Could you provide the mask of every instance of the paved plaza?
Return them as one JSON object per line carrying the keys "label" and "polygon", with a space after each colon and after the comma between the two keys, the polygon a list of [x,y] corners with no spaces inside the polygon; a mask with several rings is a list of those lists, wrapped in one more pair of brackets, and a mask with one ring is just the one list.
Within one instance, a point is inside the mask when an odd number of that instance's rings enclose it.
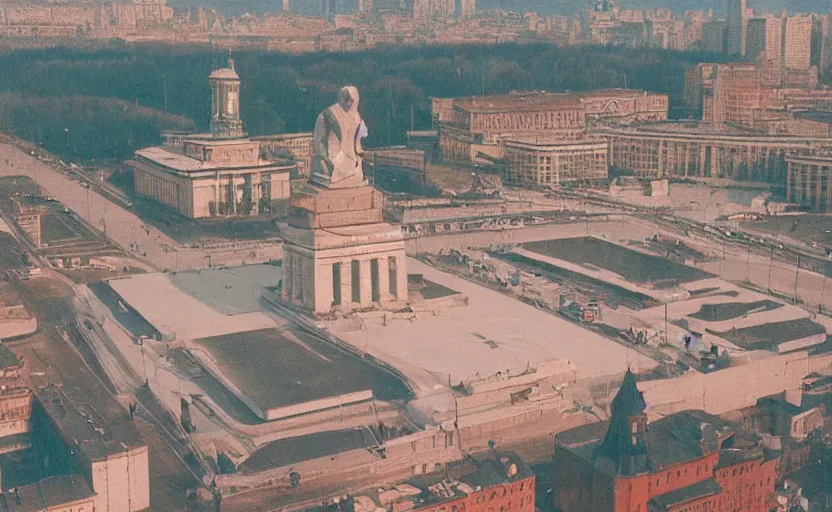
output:
{"label": "paved plaza", "polygon": [[448,383],[456,384],[460,381],[502,373],[516,374],[531,366],[553,359],[568,360],[577,366],[579,379],[623,373],[629,365],[635,371],[646,371],[656,366],[656,362],[624,346],[554,315],[537,309],[493,290],[437,270],[413,259],[408,259],[408,273],[422,274],[427,279],[467,295],[469,299],[468,307],[448,309],[433,315],[419,315],[415,321],[403,319],[389,320],[385,327],[379,319],[366,320],[366,329],[351,331],[336,323],[328,326],[342,339],[403,370],[423,392]]}
{"label": "paved plaza", "polygon": [[275,322],[262,311],[259,299],[265,287],[276,285],[282,275],[280,267],[269,265],[250,265],[250,266],[164,274],[145,274],[110,280],[109,284],[125,301],[165,336],[175,336],[177,340],[187,340],[275,327]]}

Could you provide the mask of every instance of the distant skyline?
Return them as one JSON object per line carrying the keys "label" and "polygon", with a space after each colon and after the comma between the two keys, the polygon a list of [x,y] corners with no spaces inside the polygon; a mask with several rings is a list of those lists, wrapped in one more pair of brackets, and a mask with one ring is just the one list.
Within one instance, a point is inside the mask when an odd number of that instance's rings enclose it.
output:
{"label": "distant skyline", "polygon": [[[478,10],[487,10],[499,8],[521,12],[533,11],[543,13],[569,15],[581,8],[592,4],[592,0],[478,0]],[[168,4],[174,7],[198,6],[202,5],[213,7],[228,15],[239,15],[248,12],[259,14],[266,12],[280,12],[283,0],[168,0]],[[726,4],[725,0],[619,0],[618,5],[624,9],[643,9],[661,7],[669,7],[675,12],[699,9],[705,10],[712,9],[718,13],[724,13]],[[830,0],[749,0],[749,7],[759,11],[770,12],[778,12],[785,10],[792,12],[828,12],[832,7]],[[321,0],[293,0],[293,11],[305,14],[319,14]],[[342,0],[346,4],[355,3],[355,0]]]}

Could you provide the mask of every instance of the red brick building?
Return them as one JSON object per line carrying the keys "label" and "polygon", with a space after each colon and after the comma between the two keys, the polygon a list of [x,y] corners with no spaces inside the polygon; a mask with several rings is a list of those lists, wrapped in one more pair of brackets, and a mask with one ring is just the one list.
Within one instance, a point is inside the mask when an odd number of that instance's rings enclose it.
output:
{"label": "red brick building", "polygon": [[592,511],[597,512],[696,512],[700,511],[750,512],[767,511],[773,503],[779,454],[761,449],[759,439],[736,430],[724,421],[701,411],[687,411],[667,416],[648,425],[645,411],[646,405],[632,373],[628,372],[611,406],[610,421],[576,428],[557,435],[553,460],[555,508],[564,512]]}
{"label": "red brick building", "polygon": [[[409,484],[423,491],[411,501],[413,506],[406,509],[424,512],[535,512],[535,475],[517,455],[511,452],[492,452],[480,456],[470,457],[458,463],[449,465],[443,472],[411,480]],[[400,505],[393,510],[403,510]]]}

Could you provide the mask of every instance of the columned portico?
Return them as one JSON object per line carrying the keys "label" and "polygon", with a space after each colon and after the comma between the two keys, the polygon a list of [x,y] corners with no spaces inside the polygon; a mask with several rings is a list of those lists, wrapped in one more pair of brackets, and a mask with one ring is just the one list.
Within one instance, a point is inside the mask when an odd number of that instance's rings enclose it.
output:
{"label": "columned portico", "polygon": [[308,185],[293,198],[289,222],[280,226],[284,239],[284,269],[281,295],[284,301],[318,316],[341,312],[346,313],[357,310],[382,309],[395,309],[405,306],[407,298],[407,279],[403,236],[400,227],[382,222],[381,213],[381,194],[372,187],[366,186],[341,189],[327,189],[312,185]]}

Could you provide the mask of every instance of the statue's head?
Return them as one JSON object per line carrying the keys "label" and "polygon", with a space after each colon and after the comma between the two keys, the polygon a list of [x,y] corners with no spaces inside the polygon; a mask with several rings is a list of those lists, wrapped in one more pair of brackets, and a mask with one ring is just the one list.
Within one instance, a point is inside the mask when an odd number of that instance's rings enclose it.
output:
{"label": "statue's head", "polygon": [[344,86],[339,92],[338,99],[338,103],[345,111],[350,112],[350,111],[357,112],[359,101],[359,94],[357,88],[353,86]]}

